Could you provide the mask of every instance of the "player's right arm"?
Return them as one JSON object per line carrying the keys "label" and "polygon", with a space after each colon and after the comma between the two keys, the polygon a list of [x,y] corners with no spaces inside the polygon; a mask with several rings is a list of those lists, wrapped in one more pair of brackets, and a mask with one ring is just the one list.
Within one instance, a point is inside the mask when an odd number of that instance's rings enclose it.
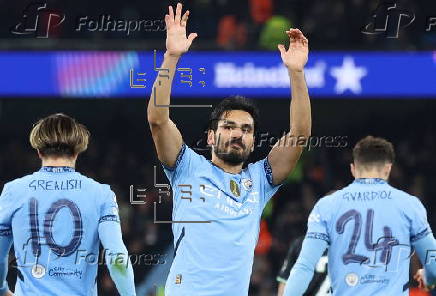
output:
{"label": "player's right arm", "polygon": [[427,219],[427,213],[425,208],[420,201],[416,198],[409,208],[411,212],[409,217],[411,225],[411,243],[419,258],[421,263],[424,267],[422,271],[418,271],[417,278],[416,278],[422,287],[423,288],[430,288],[436,286],[436,241],[432,233],[432,231]]}
{"label": "player's right arm", "polygon": [[9,290],[8,284],[6,280],[8,269],[8,257],[9,251],[12,245],[12,231],[11,227],[12,207],[13,202],[11,194],[9,189],[7,185],[5,185],[2,193],[0,196],[0,296],[6,296],[13,295]]}
{"label": "player's right arm", "polygon": [[297,260],[290,273],[285,289],[284,296],[302,296],[306,291],[313,277],[315,268],[319,260],[327,248],[330,241],[327,224],[330,219],[328,213],[326,212],[329,207],[325,204],[327,201],[325,197],[317,202],[308,219],[308,229],[305,238],[303,242],[301,251]]}
{"label": "player's right arm", "polygon": [[[160,69],[167,69],[170,71],[161,70],[156,78],[148,105],[147,115],[152,135],[156,148],[159,160],[165,165],[172,168],[176,162],[177,156],[181,149],[183,142],[180,132],[169,116],[169,107],[160,107],[157,105],[169,105],[172,83],[175,73],[178,61],[183,53],[187,52],[193,41],[197,37],[197,33],[192,33],[186,38],[186,26],[189,14],[187,10],[182,16],[182,4],[178,2],[175,15],[172,6],[169,6],[169,12],[165,17],[165,21],[167,30],[166,47],[166,51],[164,55],[164,60]],[[169,76],[167,77],[158,77],[160,76]]]}
{"label": "player's right arm", "polygon": [[9,291],[9,287],[7,282],[6,279],[8,268],[8,254],[12,244],[12,237],[11,235],[7,236],[2,236],[0,233],[0,296],[6,295],[11,295],[13,294]]}

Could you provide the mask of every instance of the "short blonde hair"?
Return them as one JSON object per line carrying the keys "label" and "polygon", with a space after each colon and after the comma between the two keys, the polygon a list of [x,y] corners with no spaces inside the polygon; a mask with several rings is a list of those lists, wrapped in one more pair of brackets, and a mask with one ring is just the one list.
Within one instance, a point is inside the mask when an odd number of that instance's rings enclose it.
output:
{"label": "short blonde hair", "polygon": [[86,127],[78,122],[73,118],[62,113],[56,113],[41,119],[34,125],[29,138],[31,146],[38,151],[43,156],[54,156],[59,157],[66,156],[70,157],[79,154],[87,149],[90,133]]}

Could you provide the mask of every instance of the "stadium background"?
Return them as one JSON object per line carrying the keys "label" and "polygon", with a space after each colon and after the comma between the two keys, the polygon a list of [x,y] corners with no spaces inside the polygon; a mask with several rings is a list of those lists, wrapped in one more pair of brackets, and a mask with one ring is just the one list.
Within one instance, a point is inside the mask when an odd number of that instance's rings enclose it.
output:
{"label": "stadium background", "polygon": [[[297,168],[264,211],[262,229],[257,247],[249,295],[258,296],[275,295],[277,285],[275,278],[292,239],[304,234],[307,216],[317,199],[329,191],[341,188],[352,180],[349,170],[350,150],[358,139],[369,134],[388,138],[396,146],[397,158],[390,183],[419,197],[428,209],[430,223],[434,228],[436,216],[434,212],[436,190],[433,184],[436,161],[433,155],[436,147],[434,111],[436,106],[436,93],[424,96],[411,93],[395,96],[357,96],[350,91],[340,96],[334,94],[319,96],[312,99],[313,136],[339,136],[346,141],[345,147],[329,147],[325,144],[305,152]],[[6,182],[39,169],[39,160],[28,144],[28,134],[35,120],[54,112],[63,112],[76,118],[90,129],[92,136],[88,151],[79,158],[77,167],[79,171],[104,183],[110,184],[118,196],[124,239],[130,254],[145,254],[149,260],[134,265],[135,274],[139,295],[156,295],[154,284],[159,285],[165,281],[164,270],[170,266],[172,237],[170,225],[154,223],[153,202],[159,199],[154,183],[153,166],[157,165],[157,181],[167,183],[157,160],[146,118],[146,107],[150,90],[149,86],[143,89],[143,96],[137,95],[128,98],[92,95],[52,95],[48,98],[40,94],[21,95],[18,86],[16,92],[0,93],[0,188]],[[383,35],[369,36],[360,32],[379,3],[375,1],[315,0],[272,1],[268,0],[234,1],[197,0],[183,2],[191,12],[189,31],[198,32],[199,37],[194,43],[192,51],[234,52],[275,50],[276,45],[282,38],[275,35],[281,27],[290,25],[301,28],[310,40],[310,49],[321,53],[341,51],[383,52],[387,55],[399,52],[432,51],[436,44],[435,33],[425,31],[425,19],[432,14],[436,15],[436,6],[428,1],[396,2],[416,14],[414,25],[403,29],[399,38],[387,38]],[[76,32],[72,30],[60,30],[47,39],[13,35],[10,30],[20,19],[28,2],[3,3],[0,33],[0,46],[4,60],[15,52],[30,54],[39,51],[124,50],[141,52],[164,49],[165,32],[137,32],[128,37],[122,32]],[[104,1],[62,3],[57,0],[47,4],[71,16],[109,14],[120,19],[161,19],[169,2]],[[255,96],[261,111],[261,126],[258,134],[280,135],[287,127],[289,120],[289,96],[268,96],[268,92],[263,92],[261,97]],[[174,108],[170,113],[186,140],[192,147],[203,148],[202,141],[210,110],[206,108]],[[174,102],[178,104],[216,104],[219,100],[213,95],[201,97],[197,94],[195,100],[188,95],[178,95]],[[101,295],[118,295],[103,265],[98,279]],[[129,197],[131,185],[148,189],[145,205],[131,205]],[[158,219],[169,220],[171,216],[171,198],[164,197],[158,207]],[[17,85],[7,74],[12,68],[10,64],[1,71],[1,85]],[[265,143],[255,150],[251,160],[266,156],[269,147]],[[416,79],[421,73],[411,72],[405,67],[400,75]],[[38,77],[27,77],[23,71],[22,88]],[[12,288],[15,278],[13,267],[8,278]],[[394,87],[386,92],[396,93]],[[163,293],[158,286],[157,295]],[[208,155],[204,148],[201,153]]]}

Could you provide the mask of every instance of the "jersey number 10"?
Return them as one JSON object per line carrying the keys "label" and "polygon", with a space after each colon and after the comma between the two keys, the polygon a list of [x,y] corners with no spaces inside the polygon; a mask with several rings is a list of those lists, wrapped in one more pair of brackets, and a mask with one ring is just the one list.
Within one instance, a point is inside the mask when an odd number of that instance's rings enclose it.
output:
{"label": "jersey number 10", "polygon": [[[43,235],[49,248],[58,256],[63,257],[69,256],[75,252],[80,245],[83,233],[81,213],[77,205],[72,201],[65,199],[60,199],[59,201],[53,202],[45,214]],[[57,215],[62,208],[68,208],[72,214],[74,227],[73,237],[67,245],[61,246],[56,243],[54,239],[52,230],[54,221]],[[41,253],[41,248],[39,230],[39,228],[38,199],[32,198],[29,203],[29,212],[31,235],[32,252],[35,257],[39,257]]]}

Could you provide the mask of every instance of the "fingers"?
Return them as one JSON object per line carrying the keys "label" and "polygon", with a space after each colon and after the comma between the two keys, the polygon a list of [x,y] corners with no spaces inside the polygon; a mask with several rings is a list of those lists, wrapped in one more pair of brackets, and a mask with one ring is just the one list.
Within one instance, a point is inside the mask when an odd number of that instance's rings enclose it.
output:
{"label": "fingers", "polygon": [[174,21],[174,14],[173,7],[171,6],[169,6],[169,19],[172,24]]}
{"label": "fingers", "polygon": [[280,52],[282,55],[286,53],[286,50],[284,45],[282,44],[278,44],[278,48]]}
{"label": "fingers", "polygon": [[178,3],[176,8],[175,21],[176,23],[180,23],[182,14],[182,4],[180,3]]}
{"label": "fingers", "polygon": [[170,16],[167,14],[166,14],[164,19],[165,21],[166,27],[168,28],[171,22],[170,20]]}
{"label": "fingers", "polygon": [[187,22],[189,15],[189,14],[190,13],[188,9],[183,16],[181,20],[181,26],[186,27]]}
{"label": "fingers", "polygon": [[295,42],[297,42],[303,45],[307,46],[308,44],[308,40],[299,29],[294,29],[290,28],[292,29],[286,31],[287,34],[290,39],[291,44]]}
{"label": "fingers", "polygon": [[188,37],[188,47],[190,47],[194,39],[198,36],[197,33],[190,33]]}

